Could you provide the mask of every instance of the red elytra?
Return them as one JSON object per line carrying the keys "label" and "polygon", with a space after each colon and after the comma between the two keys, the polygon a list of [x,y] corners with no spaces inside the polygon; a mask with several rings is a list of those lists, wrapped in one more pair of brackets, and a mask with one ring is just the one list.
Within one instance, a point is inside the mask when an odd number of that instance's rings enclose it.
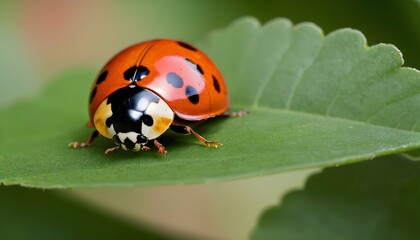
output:
{"label": "red elytra", "polygon": [[[148,89],[161,97],[171,108],[179,118],[190,121],[201,120],[221,114],[227,111],[229,107],[229,103],[228,92],[222,75],[215,64],[201,51],[187,43],[174,40],[154,40],[143,42],[127,48],[119,53],[114,57],[104,66],[92,87],[89,107],[90,119],[89,125],[93,127],[93,116],[100,103],[111,94],[117,90],[133,83],[124,78],[124,73],[134,67],[144,66],[150,71],[145,77],[140,80],[135,81],[135,84],[143,88]],[[167,81],[167,77],[169,73],[174,73],[182,79],[182,87],[175,87]],[[196,90],[198,95],[198,102],[193,99],[189,99],[185,92],[187,87]],[[103,76],[106,71],[105,79],[102,79]]]}
{"label": "red elytra", "polygon": [[86,142],[71,142],[69,146],[75,148],[89,146],[99,134],[113,140],[117,146],[107,149],[105,153],[120,149],[135,151],[149,150],[147,143],[152,141],[160,154],[166,153],[164,146],[156,139],[169,128],[174,131],[183,134],[193,134],[203,145],[211,147],[220,147],[221,143],[208,141],[188,126],[188,122],[202,120],[219,115],[228,116],[243,116],[246,112],[227,113],[229,106],[228,92],[222,75],[214,63],[201,51],[187,43],[175,40],[159,39],[140,43],[127,48],[119,53],[108,62],[100,72],[91,89],[90,95],[89,110],[90,119],[88,123],[89,128],[95,126],[95,130]]}

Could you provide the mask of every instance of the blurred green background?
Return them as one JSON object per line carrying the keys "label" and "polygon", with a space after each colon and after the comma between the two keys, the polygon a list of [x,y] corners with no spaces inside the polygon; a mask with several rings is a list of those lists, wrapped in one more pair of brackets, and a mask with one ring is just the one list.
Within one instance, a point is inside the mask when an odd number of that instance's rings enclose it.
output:
{"label": "blurred green background", "polygon": [[[109,58],[120,50],[133,43],[152,38],[176,38],[193,43],[205,39],[207,32],[224,27],[238,17],[248,15],[255,16],[263,23],[275,17],[287,17],[295,24],[307,21],[313,22],[321,27],[326,34],[339,28],[349,27],[361,30],[365,35],[370,46],[381,42],[395,44],[403,53],[406,66],[420,69],[420,1],[413,0],[351,1],[291,1],[270,1],[266,0],[252,1],[157,0],[153,1],[103,1],[99,0],[85,1],[55,1],[51,0],[27,1],[0,0],[0,107],[9,104],[18,99],[36,94],[47,83],[63,73],[77,69],[86,69],[98,71]],[[302,186],[306,175],[317,170],[308,170],[232,182],[201,185],[175,186],[144,188],[66,190],[59,193],[70,194],[87,203],[139,223],[141,222],[183,236],[193,236],[194,238],[243,239],[248,235],[261,211],[268,206],[276,204],[283,193],[293,188]],[[82,108],[87,106],[74,106]]]}

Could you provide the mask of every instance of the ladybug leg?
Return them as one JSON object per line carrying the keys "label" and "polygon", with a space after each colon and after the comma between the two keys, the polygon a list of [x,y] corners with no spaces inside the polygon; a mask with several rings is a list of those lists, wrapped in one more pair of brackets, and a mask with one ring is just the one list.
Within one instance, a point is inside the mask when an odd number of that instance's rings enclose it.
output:
{"label": "ladybug leg", "polygon": [[[114,146],[116,147],[112,147],[105,150],[105,154],[107,154],[116,150],[120,149],[120,146]],[[150,150],[150,148],[146,146],[142,146],[141,150],[145,150],[146,151]]]}
{"label": "ladybug leg", "polygon": [[99,132],[96,130],[92,132],[92,133],[86,142],[71,142],[67,145],[70,147],[74,148],[89,147],[92,143],[96,137],[97,137]]}
{"label": "ladybug leg", "polygon": [[116,150],[120,149],[120,147],[118,146],[114,146],[116,147],[112,147],[105,150],[105,154],[107,154]]}
{"label": "ladybug leg", "polygon": [[154,144],[157,149],[159,153],[163,155],[164,153],[165,155],[167,151],[166,151],[164,146],[155,139],[154,142]]}
{"label": "ladybug leg", "polygon": [[202,143],[207,147],[212,147],[217,148],[221,146],[222,146],[222,144],[218,142],[213,141],[209,141],[207,140],[196,132],[190,127],[189,126],[175,125],[174,124],[170,126],[170,128],[171,130],[177,133],[189,135],[192,134]]}
{"label": "ladybug leg", "polygon": [[151,149],[147,146],[143,146],[142,144],[141,149],[141,150],[148,151]]}
{"label": "ladybug leg", "polygon": [[241,111],[231,112],[225,112],[220,115],[222,117],[240,117],[244,116],[248,114],[248,111],[244,110],[239,110]]}

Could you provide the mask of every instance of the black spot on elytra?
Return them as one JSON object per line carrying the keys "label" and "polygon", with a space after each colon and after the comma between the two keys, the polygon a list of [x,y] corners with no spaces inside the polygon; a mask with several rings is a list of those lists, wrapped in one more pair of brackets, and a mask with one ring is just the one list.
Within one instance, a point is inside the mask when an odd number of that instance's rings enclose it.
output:
{"label": "black spot on elytra", "polygon": [[96,86],[92,91],[91,93],[89,102],[92,103],[93,100],[96,94],[97,90]]}
{"label": "black spot on elytra", "polygon": [[199,96],[197,90],[193,87],[189,85],[188,87],[187,85],[185,92],[187,96],[189,101],[193,104],[197,104],[199,101]]}
{"label": "black spot on elytra", "polygon": [[212,75],[213,83],[213,85],[215,89],[219,94],[221,90],[220,87],[219,83],[218,81],[214,75]]}
{"label": "black spot on elytra", "polygon": [[173,72],[170,72],[166,77],[167,82],[173,86],[173,87],[177,88],[181,88],[183,85],[183,79],[177,74]]}
{"label": "black spot on elytra", "polygon": [[149,70],[145,67],[143,66],[133,66],[131,67],[125,71],[123,75],[125,80],[130,81],[138,81],[140,80],[149,74]]}
{"label": "black spot on elytra", "polygon": [[148,75],[150,71],[144,66],[139,66],[137,69],[137,74],[136,72],[135,80],[140,80]]}
{"label": "black spot on elytra", "polygon": [[141,117],[141,121],[147,126],[149,126],[149,127],[153,125],[154,122],[152,117],[149,115],[146,114]]}
{"label": "black spot on elytra", "polygon": [[135,143],[134,143],[127,137],[124,141],[124,145],[125,145],[127,149],[134,149],[135,145]]}
{"label": "black spot on elytra", "polygon": [[200,65],[197,64],[190,60],[191,59],[186,58],[185,60],[186,60],[190,67],[191,67],[195,70],[199,72],[200,74],[204,74],[204,72]]}
{"label": "black spot on elytra", "polygon": [[197,64],[196,67],[197,65],[197,70],[202,74],[204,74],[204,72],[201,67],[201,66]]}
{"label": "black spot on elytra", "polygon": [[104,72],[100,74],[96,82],[96,84],[99,84],[103,82],[106,78],[108,74],[108,71],[104,71]]}
{"label": "black spot on elytra", "polygon": [[179,41],[177,43],[182,47],[192,51],[197,51],[197,49],[191,45],[187,43]]}
{"label": "black spot on elytra", "polygon": [[132,80],[132,79],[135,74],[137,67],[135,66],[133,66],[131,67],[124,72],[124,79],[129,81]]}

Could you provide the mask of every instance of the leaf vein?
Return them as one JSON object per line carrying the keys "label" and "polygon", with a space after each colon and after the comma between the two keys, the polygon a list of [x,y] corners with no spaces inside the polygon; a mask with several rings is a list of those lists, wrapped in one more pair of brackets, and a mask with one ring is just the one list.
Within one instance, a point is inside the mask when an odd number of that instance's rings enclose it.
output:
{"label": "leaf vein", "polygon": [[355,68],[357,65],[368,57],[366,54],[362,54],[362,57],[353,62],[352,61],[352,66],[346,72],[339,76],[343,76],[339,79],[336,80],[339,81],[339,82],[335,96],[333,97],[328,106],[325,114],[326,116],[330,116],[331,111],[340,95],[340,92],[341,94],[343,84],[347,82],[345,80],[349,73],[352,73]]}
{"label": "leaf vein", "polygon": [[291,92],[289,95],[288,99],[286,100],[285,109],[290,109],[291,105],[292,101],[293,103],[293,98],[295,97],[296,91],[301,82],[302,79],[305,75],[308,69],[310,69],[316,61],[314,61],[318,58],[321,51],[325,45],[323,40],[322,44],[321,48],[320,46],[317,52],[314,56],[310,63],[306,66],[299,72],[297,74],[298,77],[292,87]]}
{"label": "leaf vein", "polygon": [[401,103],[402,102],[415,97],[419,96],[419,94],[420,93],[416,92],[413,94],[407,95],[402,98],[394,100],[391,101],[384,104],[383,106],[379,108],[379,110],[370,115],[368,118],[366,118],[365,122],[370,123],[372,123],[373,118],[380,114],[381,112],[390,106]]}
{"label": "leaf vein", "polygon": [[258,106],[258,104],[260,100],[263,95],[264,90],[266,89],[268,85],[271,81],[272,80],[277,68],[276,68],[280,62],[284,59],[285,54],[290,50],[292,39],[289,42],[287,47],[282,54],[278,56],[278,58],[275,63],[273,68],[271,70],[270,74],[267,75],[266,79],[263,80],[261,85],[257,92],[253,102],[252,106]]}

